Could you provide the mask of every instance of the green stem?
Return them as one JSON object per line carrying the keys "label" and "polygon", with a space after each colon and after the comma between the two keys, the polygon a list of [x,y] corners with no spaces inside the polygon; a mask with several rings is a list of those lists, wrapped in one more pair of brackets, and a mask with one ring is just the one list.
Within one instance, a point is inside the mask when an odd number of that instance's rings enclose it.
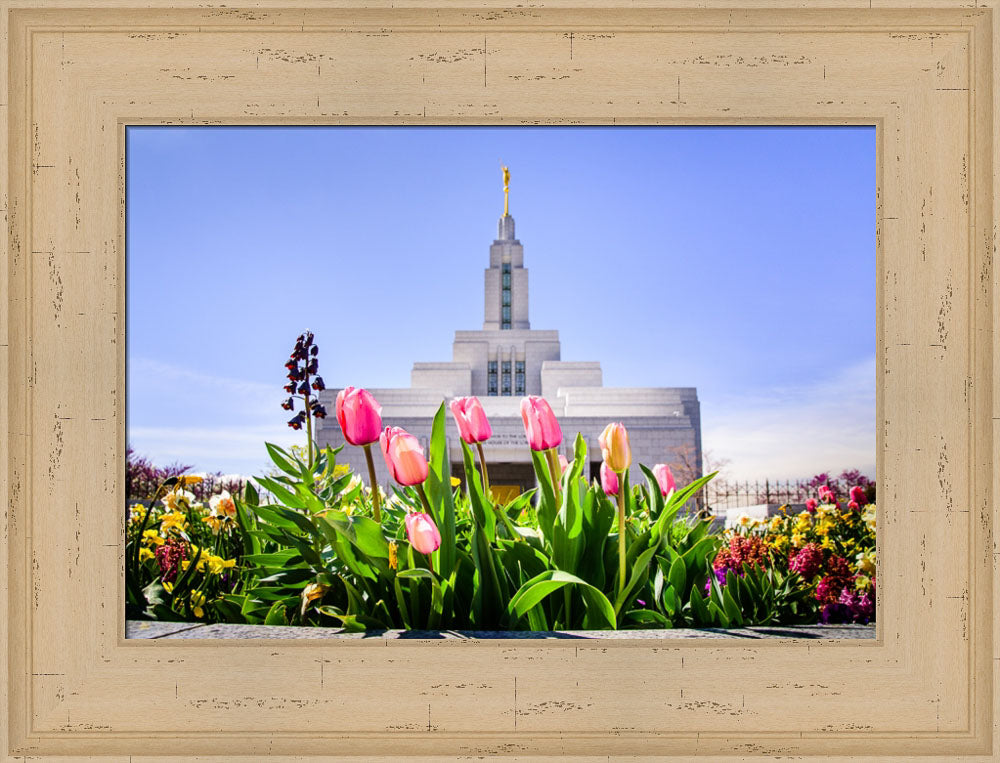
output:
{"label": "green stem", "polygon": [[371,449],[371,443],[363,445],[366,456],[369,473],[370,483],[372,493],[373,511],[374,522],[381,523],[380,494],[375,471],[375,467]]}
{"label": "green stem", "polygon": [[425,512],[433,519],[435,518],[422,483],[417,483],[415,488],[421,500]]}
{"label": "green stem", "polygon": [[[312,419],[309,395],[307,391],[304,396],[305,413],[307,433],[307,447],[308,465],[310,472],[312,471],[313,461]],[[308,385],[308,372],[306,375],[306,381]]]}
{"label": "green stem", "polygon": [[618,535],[619,557],[619,582],[618,593],[620,597],[623,592],[625,584],[626,562],[626,544],[625,521],[625,502],[623,478],[623,473],[619,475],[619,488],[617,497],[618,509]]}
{"label": "green stem", "polygon": [[483,448],[480,442],[476,442],[482,473],[483,481],[483,487],[484,495],[489,501],[490,497],[490,485],[488,475],[487,466],[485,460]]}
{"label": "green stem", "polygon": [[556,448],[549,448],[546,452],[557,508],[561,503],[561,488],[562,470],[560,465]]}

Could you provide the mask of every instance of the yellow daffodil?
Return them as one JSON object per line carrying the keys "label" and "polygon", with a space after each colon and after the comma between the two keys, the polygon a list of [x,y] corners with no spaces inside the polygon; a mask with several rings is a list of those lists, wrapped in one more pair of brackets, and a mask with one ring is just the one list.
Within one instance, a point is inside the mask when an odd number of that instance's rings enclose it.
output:
{"label": "yellow daffodil", "polygon": [[859,572],[869,575],[873,574],[875,571],[875,563],[873,558],[866,554],[861,553],[856,556],[857,561],[856,566]]}
{"label": "yellow daffodil", "polygon": [[788,537],[783,535],[772,536],[771,544],[777,551],[782,552],[787,550],[789,543]]}
{"label": "yellow daffodil", "polygon": [[132,524],[140,524],[142,521],[146,513],[146,506],[140,503],[132,505],[129,510],[129,522]]}
{"label": "yellow daffodil", "polygon": [[797,532],[792,535],[791,541],[793,546],[797,548],[804,546],[807,542],[805,536],[802,534]]}
{"label": "yellow daffodil", "polygon": [[304,616],[312,601],[322,599],[329,587],[330,586],[320,583],[309,583],[303,590],[301,597],[301,614]]}
{"label": "yellow daffodil", "polygon": [[200,618],[204,616],[204,611],[203,607],[206,602],[206,598],[204,594],[198,591],[192,591],[190,595],[190,600],[193,614],[197,617]]}
{"label": "yellow daffodil", "polygon": [[461,480],[459,478],[455,477],[451,477],[451,486],[453,487],[457,487],[461,484]]}
{"label": "yellow daffodil", "polygon": [[210,574],[220,575],[227,569],[229,569],[235,566],[236,560],[234,559],[226,560],[218,556],[212,555],[208,555],[207,560],[207,564]]}
{"label": "yellow daffodil", "polygon": [[159,531],[154,528],[143,531],[143,543],[150,545],[159,546],[165,542],[163,538],[159,535]]}
{"label": "yellow daffodil", "polygon": [[151,549],[143,547],[139,549],[139,555],[138,557],[140,562],[144,562],[155,558],[155,554]]}
{"label": "yellow daffodil", "polygon": [[396,542],[390,540],[389,545],[389,563],[390,569],[395,570],[398,568],[398,547]]}
{"label": "yellow daffodil", "polygon": [[217,536],[219,533],[224,523],[224,519],[211,515],[203,517],[202,521],[209,526],[213,534]]}
{"label": "yellow daffodil", "polygon": [[176,529],[179,533],[187,529],[187,520],[186,515],[178,511],[173,511],[163,515],[161,519],[161,533],[166,533]]}

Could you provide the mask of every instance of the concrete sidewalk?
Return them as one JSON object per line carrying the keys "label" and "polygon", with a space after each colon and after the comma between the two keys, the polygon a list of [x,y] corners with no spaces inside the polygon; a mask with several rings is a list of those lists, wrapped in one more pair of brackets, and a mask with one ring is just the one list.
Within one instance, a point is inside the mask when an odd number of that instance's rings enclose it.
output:
{"label": "concrete sidewalk", "polygon": [[126,638],[133,639],[299,639],[322,640],[391,640],[406,639],[427,640],[450,639],[478,640],[569,639],[585,640],[602,639],[635,639],[668,640],[701,638],[750,640],[759,639],[875,639],[875,625],[852,625],[764,626],[733,629],[659,629],[647,630],[538,632],[530,631],[416,631],[390,630],[353,633],[331,628],[320,627],[182,623],[145,621],[126,621]]}

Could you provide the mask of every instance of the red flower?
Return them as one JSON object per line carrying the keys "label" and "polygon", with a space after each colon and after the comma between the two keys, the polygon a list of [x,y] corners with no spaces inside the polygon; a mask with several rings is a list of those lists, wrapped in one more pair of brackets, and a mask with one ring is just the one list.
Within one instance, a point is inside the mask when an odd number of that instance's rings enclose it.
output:
{"label": "red flower", "polygon": [[823,551],[817,543],[809,543],[789,555],[789,570],[796,572],[807,582],[812,580],[822,569],[824,560]]}
{"label": "red flower", "polygon": [[155,557],[161,572],[161,577],[164,582],[173,582],[177,577],[182,561],[186,559],[187,555],[186,549],[184,545],[178,541],[174,540],[168,540],[162,545],[158,547],[155,553]]}

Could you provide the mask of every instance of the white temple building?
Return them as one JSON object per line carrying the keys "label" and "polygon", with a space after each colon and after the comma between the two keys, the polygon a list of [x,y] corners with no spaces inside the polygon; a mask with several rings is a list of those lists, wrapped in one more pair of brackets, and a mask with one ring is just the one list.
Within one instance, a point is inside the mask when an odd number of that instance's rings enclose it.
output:
{"label": "white temple building", "polygon": [[[498,223],[498,235],[489,248],[489,262],[484,274],[484,318],[481,330],[456,330],[451,361],[413,363],[410,388],[368,388],[382,406],[383,425],[402,426],[428,448],[433,417],[442,401],[458,396],[478,395],[489,418],[494,436],[483,445],[495,493],[533,488],[534,475],[519,408],[523,395],[540,395],[547,399],[559,420],[564,438],[559,451],[570,457],[577,431],[587,440],[592,476],[597,476],[601,458],[598,436],[609,421],[622,421],[628,429],[633,453],[632,481],[643,479],[636,464],[677,463],[680,452],[701,471],[700,407],[695,387],[604,387],[600,361],[562,360],[558,330],[530,328],[528,271],[524,266],[524,248],[515,235],[515,220],[508,212],[505,198],[505,212]],[[316,439],[320,446],[345,444],[334,411],[337,388],[319,394],[330,416],[317,422]],[[453,475],[463,477],[464,469],[459,436],[451,411],[447,411],[448,439]],[[367,466],[362,449],[347,445],[338,456],[338,463],[347,463],[367,481]],[[375,460],[380,484],[387,487],[392,480],[379,453]]]}

